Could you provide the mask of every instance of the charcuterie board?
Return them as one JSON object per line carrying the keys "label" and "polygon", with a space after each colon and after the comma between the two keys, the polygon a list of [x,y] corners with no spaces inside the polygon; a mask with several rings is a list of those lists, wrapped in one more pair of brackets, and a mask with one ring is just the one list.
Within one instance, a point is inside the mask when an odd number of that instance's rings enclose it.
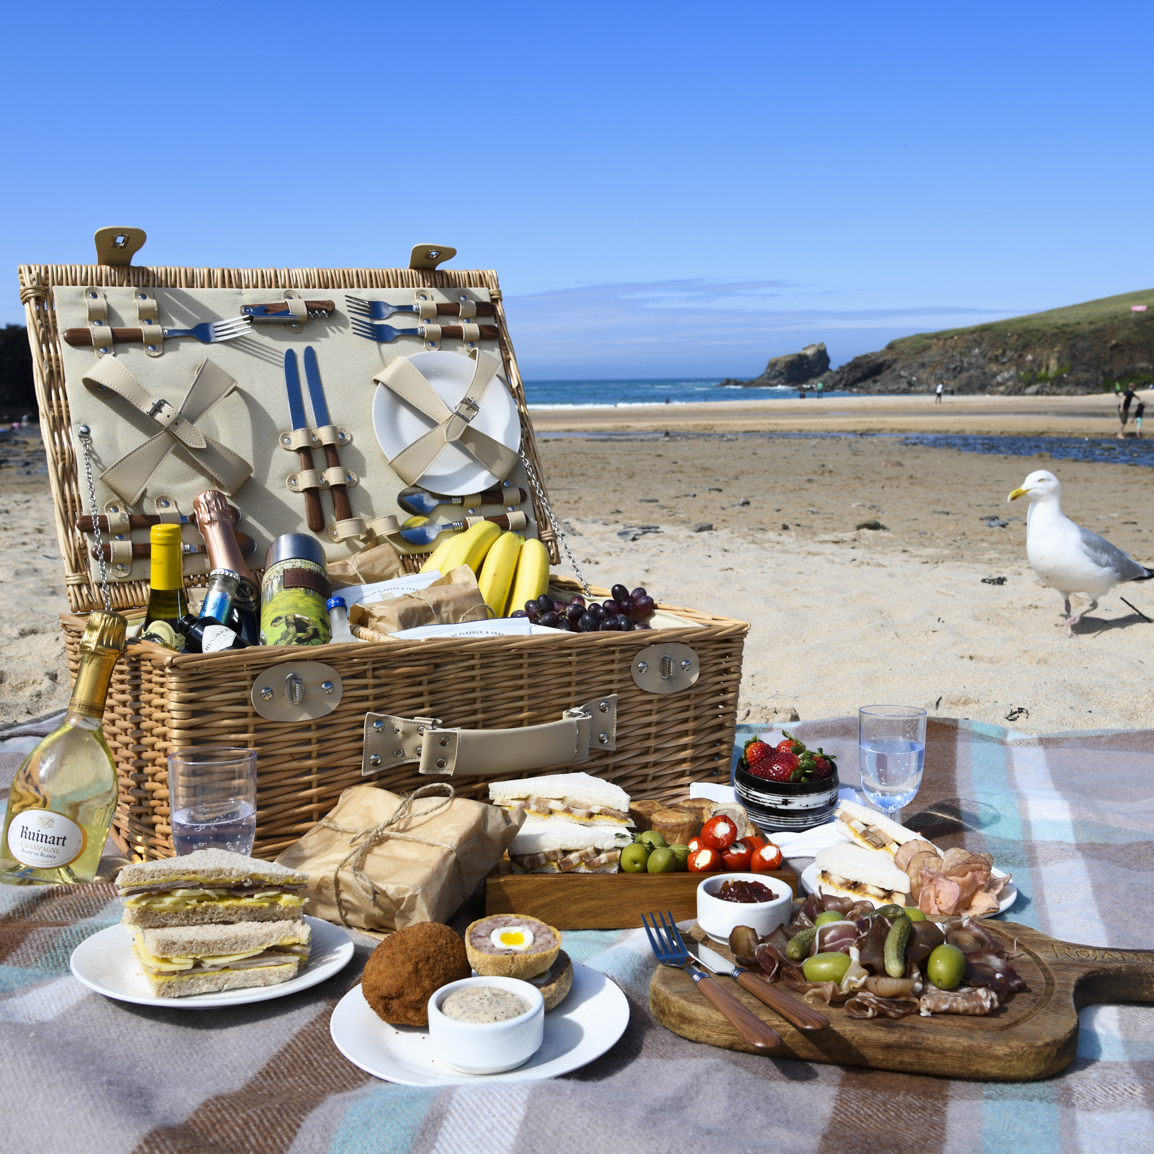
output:
{"label": "charcuterie board", "polygon": [[[560,930],[640,928],[642,914],[657,910],[670,911],[675,920],[681,921],[696,918],[697,886],[710,875],[701,873],[633,874],[621,872],[610,874],[542,874],[514,873],[506,857],[485,879],[485,915],[511,913],[535,917]],[[765,874],[788,884],[796,897],[798,891],[798,874],[784,861],[781,869]]]}
{"label": "charcuterie board", "polygon": [[[1012,964],[1028,985],[988,1017],[938,1016],[861,1020],[850,1018],[841,1007],[815,1007],[830,1017],[830,1027],[808,1034],[795,1029],[729,979],[721,979],[726,990],[773,1027],[782,1037],[782,1045],[769,1056],[967,1079],[1022,1081],[1044,1078],[1064,1068],[1077,1052],[1078,1009],[1088,1004],[1154,1001],[1154,950],[1104,949],[1062,942],[1020,924],[988,922],[984,925],[1018,947]],[[754,1050],[699,993],[683,970],[659,965],[650,983],[650,1007],[658,1022],[687,1039],[734,1050]]]}

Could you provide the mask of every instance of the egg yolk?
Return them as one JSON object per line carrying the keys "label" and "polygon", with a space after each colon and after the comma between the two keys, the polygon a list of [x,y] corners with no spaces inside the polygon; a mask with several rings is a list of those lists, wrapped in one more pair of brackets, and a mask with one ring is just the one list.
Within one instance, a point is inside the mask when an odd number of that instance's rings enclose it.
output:
{"label": "egg yolk", "polygon": [[508,927],[494,930],[491,936],[494,945],[499,948],[521,950],[528,948],[533,942],[534,934],[526,927]]}

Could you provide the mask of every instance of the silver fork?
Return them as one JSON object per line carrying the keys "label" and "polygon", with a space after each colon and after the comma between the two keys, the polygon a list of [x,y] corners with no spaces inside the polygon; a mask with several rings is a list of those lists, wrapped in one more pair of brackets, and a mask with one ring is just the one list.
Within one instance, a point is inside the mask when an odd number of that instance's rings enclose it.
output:
{"label": "silver fork", "polygon": [[351,320],[351,329],[354,334],[379,343],[388,343],[400,336],[424,336],[425,331],[424,326],[403,329],[353,316]]}
{"label": "silver fork", "polygon": [[351,314],[357,315],[378,320],[383,320],[395,313],[401,312],[415,314],[419,312],[419,308],[416,304],[404,305],[395,305],[382,301],[367,301],[361,298],[346,296],[347,311]]}
{"label": "silver fork", "polygon": [[662,964],[682,968],[692,979],[701,993],[738,1031],[747,1042],[763,1053],[781,1046],[781,1037],[760,1018],[729,993],[711,976],[694,968],[692,959],[686,948],[670,911],[666,914],[642,915],[642,921],[657,961]]}
{"label": "silver fork", "polygon": [[[190,336],[203,343],[220,343],[244,336],[251,331],[251,320],[247,317],[237,317],[219,321],[201,323],[189,328],[160,328],[165,339]],[[92,331],[89,327],[65,329],[62,339],[72,347],[92,346]],[[115,327],[111,329],[113,342],[120,343],[142,342],[145,337],[142,328],[121,328]]]}

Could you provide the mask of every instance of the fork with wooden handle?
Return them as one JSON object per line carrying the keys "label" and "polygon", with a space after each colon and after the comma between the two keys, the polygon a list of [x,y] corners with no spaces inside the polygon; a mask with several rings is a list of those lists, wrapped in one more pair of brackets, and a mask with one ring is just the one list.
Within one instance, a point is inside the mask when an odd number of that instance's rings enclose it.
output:
{"label": "fork with wooden handle", "polygon": [[656,958],[663,965],[680,967],[691,977],[700,993],[733,1025],[747,1042],[762,1052],[772,1051],[781,1045],[781,1037],[761,1019],[725,990],[717,980],[693,967],[692,959],[686,950],[671,912],[667,915],[661,914],[642,915],[643,924]]}
{"label": "fork with wooden handle", "polygon": [[[203,322],[190,328],[161,328],[162,336],[166,339],[181,337],[192,337],[202,343],[219,343],[247,335],[252,323],[247,316],[212,322]],[[93,343],[91,328],[71,328],[64,331],[63,340],[73,347],[90,347]],[[138,343],[144,341],[144,331],[140,328],[111,328],[113,343]]]}

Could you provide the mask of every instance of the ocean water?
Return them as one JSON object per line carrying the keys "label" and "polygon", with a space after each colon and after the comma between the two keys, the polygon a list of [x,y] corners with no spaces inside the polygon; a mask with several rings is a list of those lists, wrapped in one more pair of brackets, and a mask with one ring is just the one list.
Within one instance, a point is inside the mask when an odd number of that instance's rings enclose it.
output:
{"label": "ocean water", "polygon": [[[747,388],[733,386],[718,388],[720,378],[696,379],[622,379],[607,380],[532,380],[523,382],[529,408],[606,408],[669,403],[693,403],[794,398],[798,395],[798,388]],[[843,397],[857,394],[830,391],[825,393],[825,397]],[[815,390],[807,390],[807,394],[818,400]]]}

